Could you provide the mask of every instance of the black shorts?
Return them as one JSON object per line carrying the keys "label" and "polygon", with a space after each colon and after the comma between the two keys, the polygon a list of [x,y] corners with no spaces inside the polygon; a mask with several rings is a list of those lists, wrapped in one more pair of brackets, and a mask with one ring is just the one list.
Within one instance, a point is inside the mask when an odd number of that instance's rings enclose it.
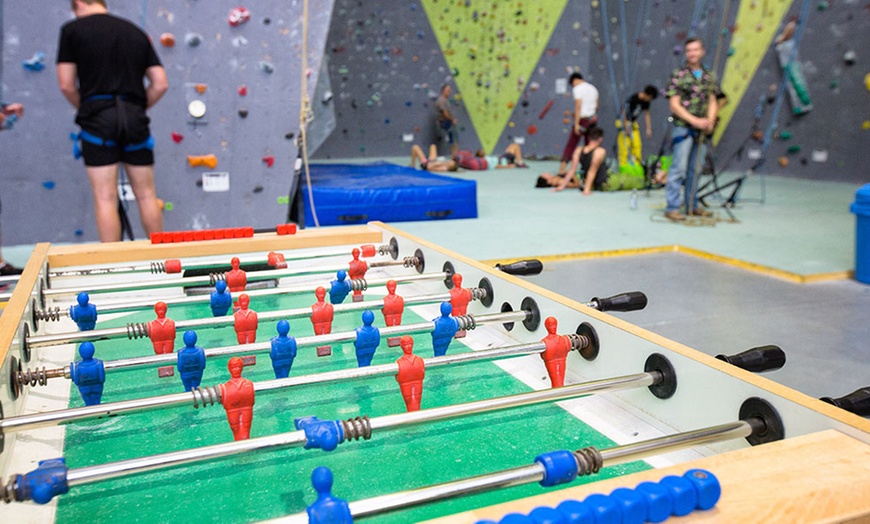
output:
{"label": "black shorts", "polygon": [[85,165],[94,167],[115,164],[121,162],[132,165],[140,166],[153,165],[154,161],[153,151],[145,147],[134,151],[125,151],[123,146],[140,144],[150,137],[149,119],[143,106],[122,100],[98,100],[82,104],[77,115],[76,122],[83,130],[105,141],[111,141],[116,144],[112,146],[97,145],[84,140],[81,141],[81,150]]}

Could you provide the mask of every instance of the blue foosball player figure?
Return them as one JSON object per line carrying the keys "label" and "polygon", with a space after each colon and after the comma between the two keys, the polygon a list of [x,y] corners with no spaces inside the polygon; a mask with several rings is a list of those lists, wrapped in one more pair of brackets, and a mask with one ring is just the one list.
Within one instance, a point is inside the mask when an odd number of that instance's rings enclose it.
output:
{"label": "blue foosball player figure", "polygon": [[82,358],[82,360],[70,364],[70,379],[75,383],[78,388],[86,406],[99,405],[101,401],[101,397],[105,380],[105,373],[103,361],[94,357],[95,349],[93,343],[89,342],[83,342],[79,348],[79,353]]}
{"label": "blue foosball player figure", "polygon": [[183,338],[185,347],[177,351],[177,368],[185,389],[185,391],[190,391],[200,385],[206,362],[205,354],[203,348],[196,346],[197,338],[195,331],[189,330],[184,333]]}
{"label": "blue foosball player figure", "polygon": [[331,304],[340,304],[352,290],[351,280],[347,276],[347,272],[344,270],[340,270],[336,272],[337,279],[332,281],[330,285],[329,295]]}
{"label": "blue foosball player figure", "polygon": [[290,325],[287,320],[280,320],[277,325],[278,336],[272,338],[270,354],[272,365],[276,378],[287,378],[292,367],[295,358],[297,354],[297,344],[295,338],[288,336]]}
{"label": "blue foosball player figure", "polygon": [[454,337],[458,329],[458,323],[456,319],[451,316],[452,308],[450,302],[442,302],[440,307],[441,315],[433,320],[435,326],[432,332],[432,343],[434,354],[436,357],[445,355],[451,341]]}
{"label": "blue foosball player figure", "polygon": [[374,315],[369,309],[362,313],[363,326],[356,329],[356,339],[354,343],[359,367],[365,367],[370,365],[380,341],[380,336],[379,329],[372,325],[374,320]]}
{"label": "blue foosball player figure", "polygon": [[89,303],[89,296],[87,292],[82,292],[77,295],[77,305],[70,306],[70,317],[77,325],[80,331],[85,331],[94,330],[97,318],[97,310],[95,305]]}
{"label": "blue foosball player figure", "polygon": [[233,302],[231,294],[227,289],[227,284],[225,281],[221,280],[216,282],[215,287],[215,291],[210,294],[210,306],[214,317],[226,316],[231,307]]}
{"label": "blue foosball player figure", "polygon": [[331,490],[333,483],[333,476],[331,470],[325,467],[318,467],[313,471],[311,476],[312,484],[318,495],[317,500],[306,508],[310,524],[353,524],[353,518],[347,501],[333,496]]}

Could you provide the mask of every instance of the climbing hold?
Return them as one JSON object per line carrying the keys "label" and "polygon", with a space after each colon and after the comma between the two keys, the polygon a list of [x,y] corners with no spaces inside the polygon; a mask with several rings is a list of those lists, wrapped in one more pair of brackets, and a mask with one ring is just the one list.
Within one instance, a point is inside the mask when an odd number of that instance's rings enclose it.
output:
{"label": "climbing hold", "polygon": [[851,66],[855,64],[856,60],[856,54],[854,50],[849,50],[844,53],[843,58],[845,64]]}
{"label": "climbing hold", "polygon": [[257,185],[252,191],[254,194],[259,193],[263,191],[264,190],[263,186]]}
{"label": "climbing hold", "polygon": [[528,126],[527,131],[529,135],[533,135],[537,133],[538,130],[536,125],[532,124]]}
{"label": "climbing hold", "polygon": [[838,89],[839,85],[839,80],[835,78],[829,82],[829,89],[834,90]]}
{"label": "climbing hold", "polygon": [[794,154],[800,152],[802,146],[798,145],[793,145],[788,147],[787,152],[790,154]]}
{"label": "climbing hold", "polygon": [[199,46],[202,41],[202,36],[197,33],[188,33],[185,37],[185,41],[187,45],[191,47],[195,47]]}
{"label": "climbing hold", "polygon": [[206,113],[206,107],[205,103],[200,100],[194,100],[189,103],[188,107],[188,111],[191,117],[199,119],[203,117]]}
{"label": "climbing hold", "polygon": [[263,156],[262,161],[266,164],[268,168],[271,168],[274,164],[275,160],[274,156],[268,155],[270,156]]}
{"label": "climbing hold", "polygon": [[79,237],[83,236],[84,232],[82,229],[77,229],[74,231],[74,235],[78,237]]}
{"label": "climbing hold", "polygon": [[195,84],[194,88],[198,94],[203,94],[205,93],[207,89],[207,84],[203,84],[199,83],[201,84]]}
{"label": "climbing hold", "polygon": [[166,32],[168,33],[163,33],[160,37],[160,42],[164,47],[173,48],[176,42],[173,34]]}
{"label": "climbing hold", "polygon": [[295,133],[291,132],[289,132],[285,134],[285,139],[290,140],[294,139],[295,137]]}
{"label": "climbing hold", "polygon": [[237,27],[243,24],[249,20],[251,15],[247,8],[243,7],[236,7],[231,10],[229,15],[228,20],[229,25],[233,27]]}
{"label": "climbing hold", "polygon": [[201,156],[188,155],[187,158],[190,167],[207,167],[213,169],[218,165],[218,161],[216,156],[213,154],[208,155],[199,155]]}
{"label": "climbing hold", "polygon": [[238,115],[242,118],[246,118],[248,115],[248,110],[245,108],[240,108],[238,111]]}
{"label": "climbing hold", "polygon": [[779,138],[784,141],[786,141],[792,138],[792,133],[787,131],[783,131],[779,133]]}
{"label": "climbing hold", "polygon": [[274,72],[275,68],[274,64],[270,62],[266,61],[261,61],[258,63],[258,67],[263,71],[270,74]]}
{"label": "climbing hold", "polygon": [[45,189],[50,190],[54,189],[56,185],[55,181],[44,181],[43,180],[42,185]]}
{"label": "climbing hold", "polygon": [[329,103],[332,99],[334,94],[330,91],[326,91],[323,95],[321,100],[324,105]]}
{"label": "climbing hold", "polygon": [[868,73],[864,78],[864,83],[865,87],[869,92],[870,90],[870,73]]}
{"label": "climbing hold", "polygon": [[862,124],[862,129],[866,131],[866,130],[870,130],[870,120],[865,120]]}
{"label": "climbing hold", "polygon": [[177,144],[181,143],[185,137],[181,134],[176,132],[172,132],[171,135],[173,141]]}
{"label": "climbing hold", "polygon": [[678,56],[682,54],[682,46],[678,45],[673,47],[673,54],[676,56]]}
{"label": "climbing hold", "polygon": [[39,51],[34,54],[31,58],[22,62],[23,67],[29,71],[37,72],[42,71],[45,67],[45,52]]}
{"label": "climbing hold", "polygon": [[829,5],[828,1],[823,0],[821,1],[820,1],[817,7],[817,10],[821,12],[826,10],[829,6]]}
{"label": "climbing hold", "polygon": [[268,17],[265,17],[262,22],[263,22],[264,25],[270,25],[271,21],[272,20]]}
{"label": "climbing hold", "polygon": [[789,164],[789,159],[783,156],[778,158],[778,163],[781,167],[786,168]]}
{"label": "climbing hold", "polygon": [[163,199],[157,198],[156,201],[161,211],[165,209],[165,203]]}

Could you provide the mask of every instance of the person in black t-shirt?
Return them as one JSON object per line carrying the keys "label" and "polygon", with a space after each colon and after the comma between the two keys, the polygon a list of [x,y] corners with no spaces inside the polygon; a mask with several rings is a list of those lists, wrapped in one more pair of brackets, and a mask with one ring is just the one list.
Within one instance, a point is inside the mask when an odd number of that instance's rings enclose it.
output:
{"label": "person in black t-shirt", "polygon": [[[642,162],[642,143],[638,121],[639,117],[643,112],[645,128],[645,138],[652,138],[651,121],[649,109],[651,101],[658,97],[658,89],[652,85],[647,85],[643,90],[630,96],[625,103],[622,110],[622,120],[617,122],[618,135],[617,139],[618,161],[620,166],[624,165],[629,162],[629,152],[634,162]],[[623,127],[631,127],[630,136],[626,134]]]}
{"label": "person in black t-shirt", "polygon": [[[143,227],[148,234],[162,230],[162,214],[154,188],[153,147],[146,110],[155,104],[168,90],[167,75],[146,34],[129,21],[110,15],[104,0],[71,0],[71,8],[77,18],[61,27],[57,61],[57,74],[60,89],[67,100],[78,110],[76,122],[81,128],[81,147],[74,152],[83,157],[94,196],[97,227],[100,241],[120,241],[121,225],[117,208],[118,195],[117,185],[119,164],[123,162],[137,202]],[[147,87],[143,84],[143,77],[149,80]]]}

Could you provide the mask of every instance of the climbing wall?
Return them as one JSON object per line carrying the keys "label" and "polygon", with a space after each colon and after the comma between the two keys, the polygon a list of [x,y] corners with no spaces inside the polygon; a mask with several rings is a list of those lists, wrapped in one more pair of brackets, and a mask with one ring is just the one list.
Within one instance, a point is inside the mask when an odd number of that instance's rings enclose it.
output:
{"label": "climbing wall", "polygon": [[[237,226],[272,227],[287,220],[288,192],[295,159],[302,88],[303,2],[274,0],[245,4],[236,0],[149,0],[134,1],[108,0],[110,11],[143,27],[150,36],[168,74],[171,90],[150,112],[155,141],[157,192],[165,203],[165,229],[176,230]],[[67,2],[17,2],[6,0],[3,6],[3,99],[24,103],[26,115],[10,130],[0,132],[4,244],[90,241],[96,239],[91,195],[82,163],[73,159],[70,132],[75,131],[74,110],[58,91],[54,64],[60,25],[72,18]],[[333,4],[333,0],[309,0],[306,86],[313,96],[318,80]],[[246,5],[250,18],[234,27],[228,19],[232,9]],[[134,202],[126,202],[137,239],[144,237]],[[188,110],[194,100],[205,103],[205,115],[195,119]],[[326,136],[321,128],[319,138],[308,147],[315,148]],[[45,67],[40,70],[40,53]]]}
{"label": "climbing wall", "polygon": [[[804,34],[799,44],[796,70],[804,79],[804,93],[813,108],[800,116],[787,93],[781,98],[778,118],[772,122],[779,87],[784,74],[772,42],[762,36],[780,34],[785,21],[799,16],[806,0],[793,0],[781,21],[765,14],[764,7],[771,8],[780,2],[742,2],[740,7],[754,22],[737,28],[730,51],[732,55],[722,83],[737,92],[745,92],[739,104],[735,105],[727,127],[719,142],[717,155],[722,159],[734,158],[728,167],[742,171],[764,160],[761,172],[802,178],[867,183],[867,166],[870,162],[870,85],[864,80],[870,71],[870,5],[856,0],[831,1],[807,0]],[[763,50],[755,75],[748,75],[749,67],[739,67],[752,48]],[[753,134],[770,136],[766,153],[760,160],[764,142],[752,138]]]}
{"label": "climbing wall", "polygon": [[[599,118],[609,150],[615,142],[615,120],[623,100],[649,83],[663,89],[672,70],[682,63],[682,44],[689,35],[701,36],[707,45],[706,65],[715,69],[732,98],[723,119],[717,157],[730,168],[740,172],[757,163],[762,143],[747,143],[761,97],[766,101],[757,125],[763,133],[770,125],[775,97],[769,97],[770,86],[778,84],[783,75],[771,43],[786,18],[799,14],[801,0],[697,0],[684,2],[661,0],[617,0],[581,2],[498,2],[429,0],[409,3],[337,1],[327,45],[332,98],[324,106],[335,105],[336,129],[316,155],[323,158],[403,156],[413,142],[425,145],[435,140],[433,103],[443,83],[454,85],[453,109],[460,122],[460,141],[463,148],[499,151],[512,141],[520,141],[529,155],[547,157],[560,154],[567,136],[571,97],[559,87],[572,69],[577,69],[600,90]],[[864,86],[870,17],[866,2],[814,0],[798,55],[814,109],[800,118],[793,115],[788,100],[784,100],[761,172],[799,177],[859,181],[866,179],[861,167],[867,163],[868,91]],[[653,137],[644,141],[644,155],[657,153],[667,132],[667,103],[662,96],[652,104]],[[844,59],[850,49],[857,53],[853,60]],[[550,16],[562,12],[557,22]]]}
{"label": "climbing wall", "polygon": [[337,0],[327,46],[327,52],[336,118],[336,130],[316,154],[322,158],[403,156],[409,154],[412,142],[425,146],[435,141],[434,104],[443,83],[454,86],[453,111],[459,120],[461,148],[500,150],[514,140],[542,154],[553,154],[564,145],[568,126],[562,122],[572,105],[569,93],[557,90],[557,82],[563,82],[572,67],[584,69],[588,66],[590,9],[587,3],[552,0],[540,2],[451,2],[440,0],[400,3],[381,1],[362,2]]}

